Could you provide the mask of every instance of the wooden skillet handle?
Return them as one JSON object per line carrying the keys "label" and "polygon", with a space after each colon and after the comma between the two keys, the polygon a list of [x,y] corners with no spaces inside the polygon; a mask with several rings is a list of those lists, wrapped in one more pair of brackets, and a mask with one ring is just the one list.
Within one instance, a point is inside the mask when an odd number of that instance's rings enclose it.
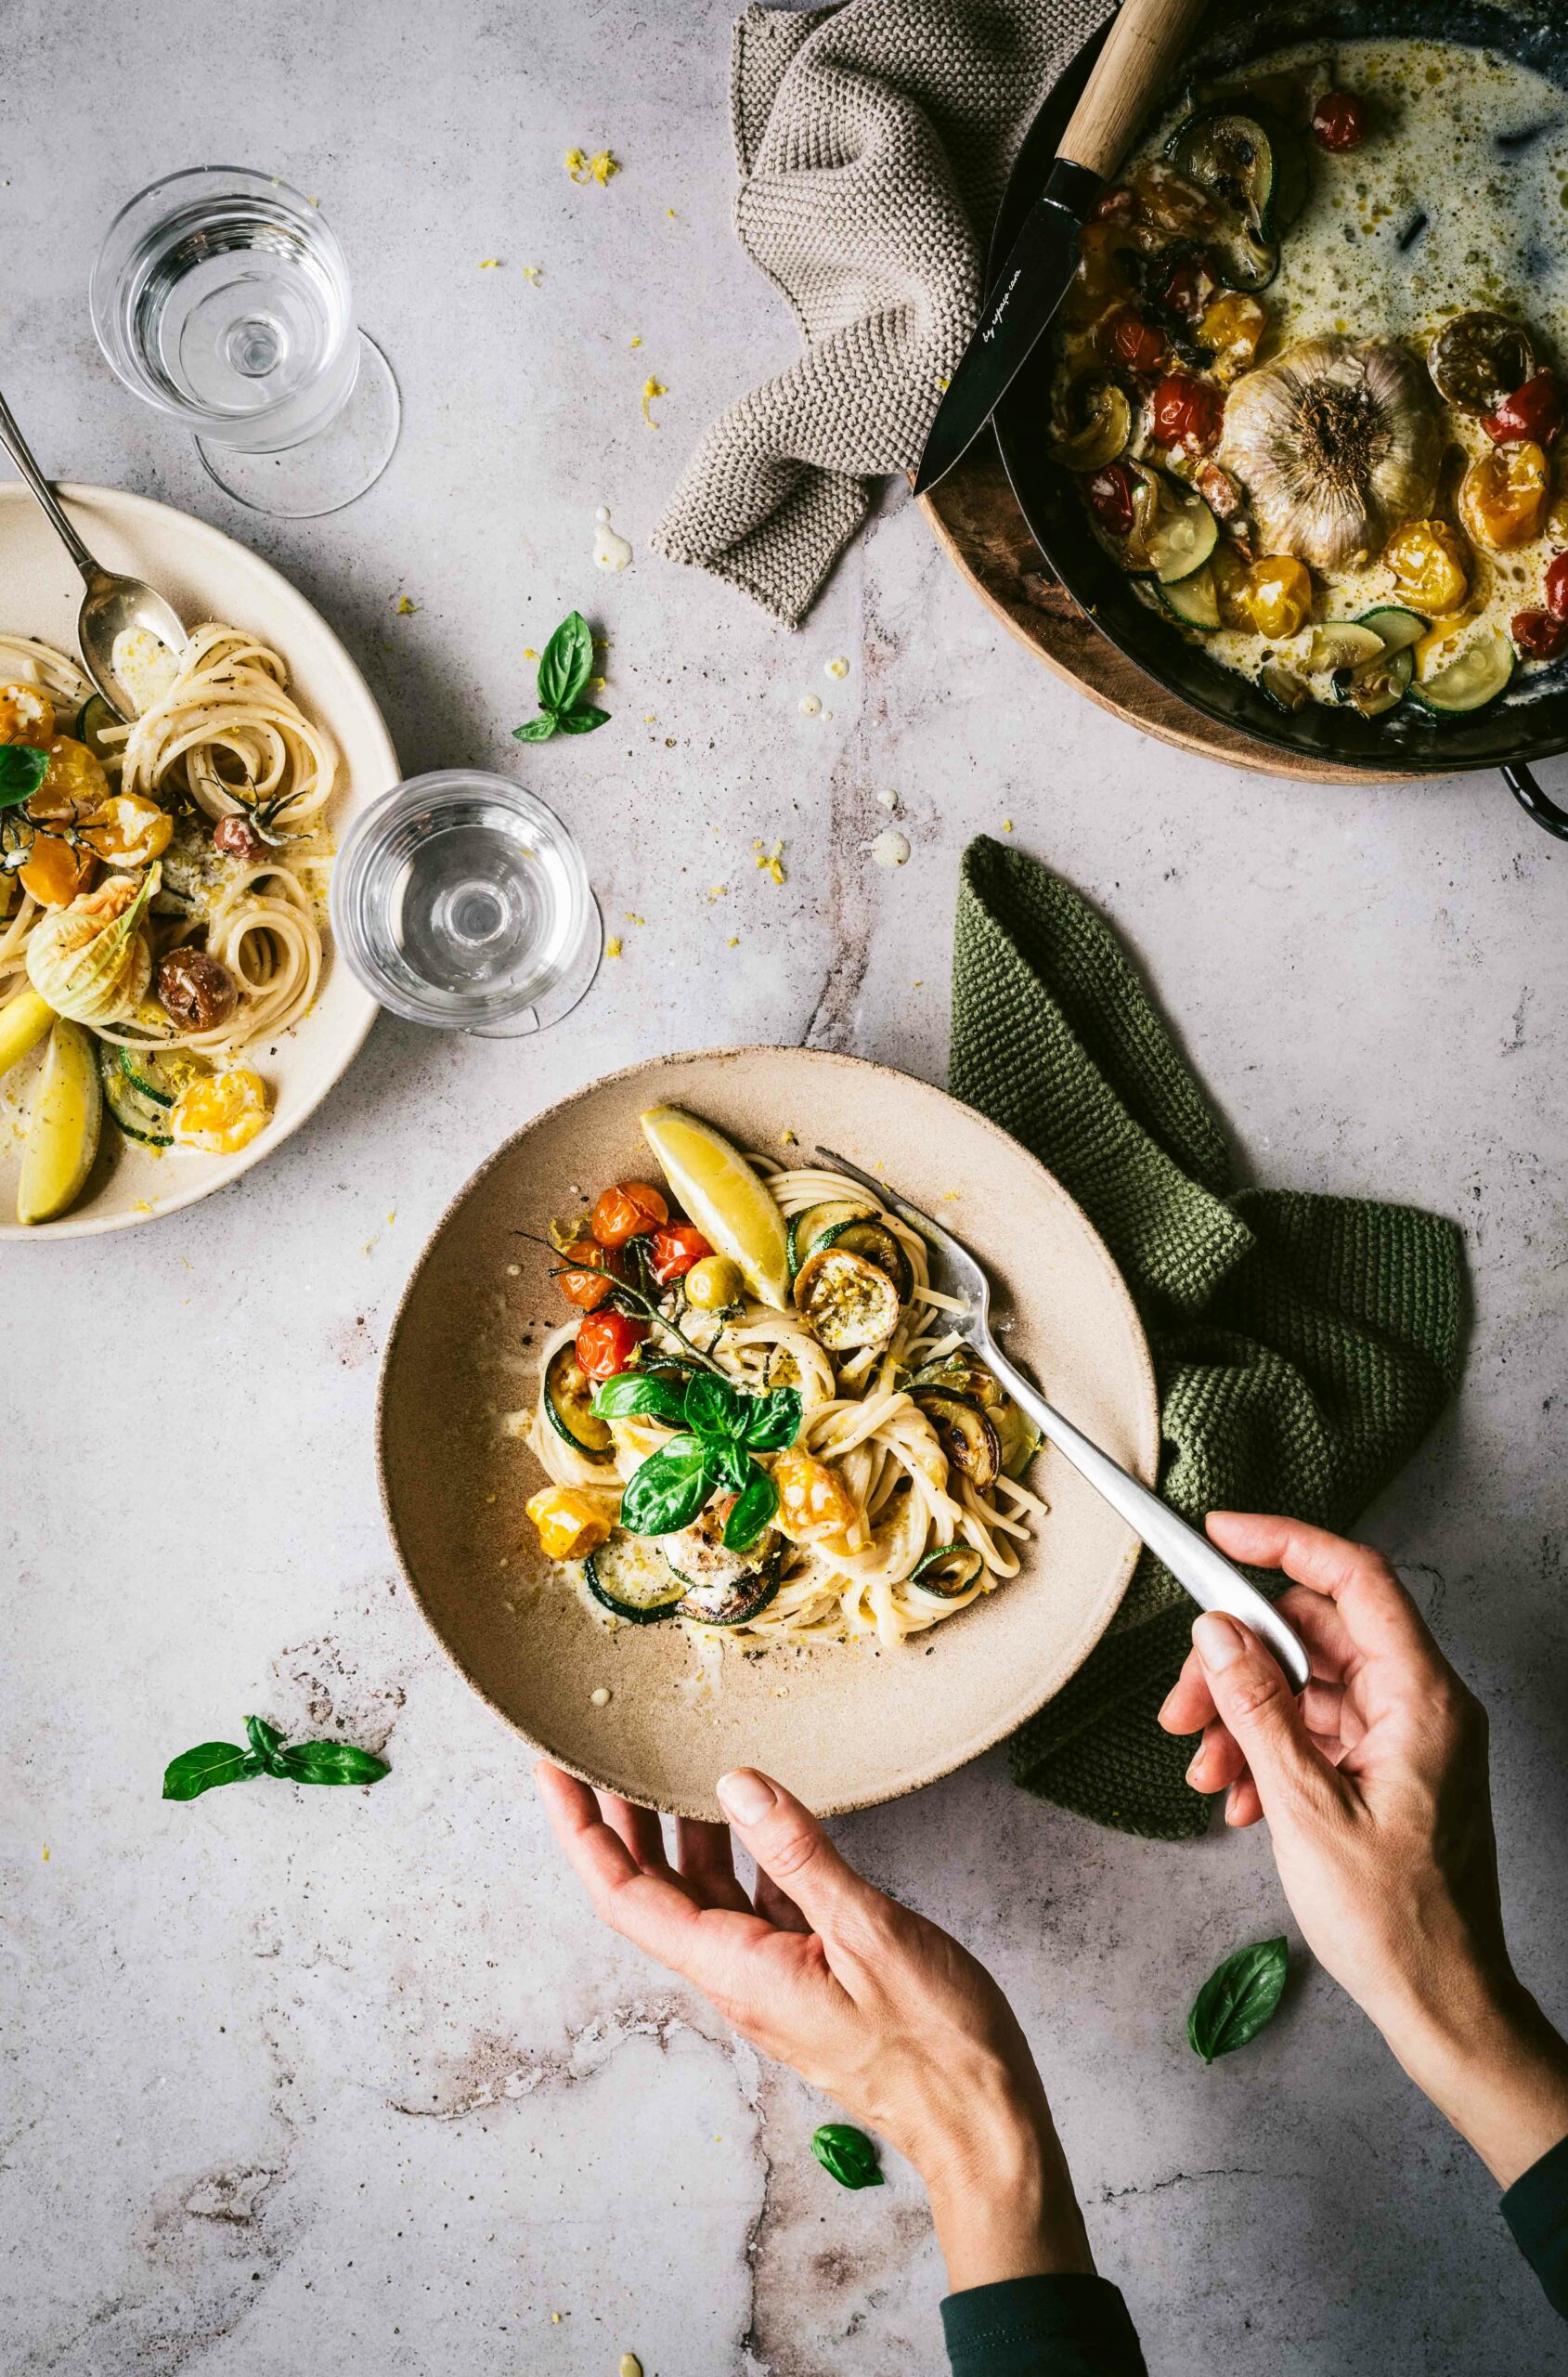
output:
{"label": "wooden skillet handle", "polygon": [[1130,146],[1154,97],[1178,60],[1207,0],[1124,0],[1061,141],[1058,155],[1105,179],[1111,177]]}

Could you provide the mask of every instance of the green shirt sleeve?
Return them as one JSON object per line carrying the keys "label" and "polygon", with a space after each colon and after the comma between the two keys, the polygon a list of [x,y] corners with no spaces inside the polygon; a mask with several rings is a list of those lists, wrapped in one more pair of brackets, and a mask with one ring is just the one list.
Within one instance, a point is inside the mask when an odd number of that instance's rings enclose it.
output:
{"label": "green shirt sleeve", "polygon": [[1032,2276],[973,2288],[948,2297],[940,2307],[953,2377],[1147,2377],[1137,2338],[1120,2290],[1097,2276],[1077,2273]]}
{"label": "green shirt sleeve", "polygon": [[1539,2159],[1501,2197],[1501,2210],[1518,2245],[1533,2267],[1551,2305],[1561,2317],[1568,2319],[1568,2140],[1567,2137]]}

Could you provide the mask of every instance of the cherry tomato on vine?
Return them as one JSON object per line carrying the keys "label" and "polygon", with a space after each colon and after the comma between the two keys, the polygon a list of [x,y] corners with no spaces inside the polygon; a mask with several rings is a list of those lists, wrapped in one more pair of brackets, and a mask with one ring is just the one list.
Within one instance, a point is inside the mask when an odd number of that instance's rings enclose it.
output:
{"label": "cherry tomato on vine", "polygon": [[668,1221],[668,1206],[661,1192],[644,1182],[624,1182],[603,1191],[593,1207],[590,1224],[593,1237],[602,1246],[618,1248],[633,1238],[649,1233]]}
{"label": "cherry tomato on vine", "polygon": [[654,1280],[662,1287],[682,1278],[700,1261],[714,1253],[712,1246],[696,1227],[689,1223],[668,1224],[655,1230],[651,1242],[650,1267]]}
{"label": "cherry tomato on vine", "polygon": [[1517,649],[1526,657],[1542,660],[1557,659],[1568,649],[1568,618],[1560,617],[1546,610],[1524,610],[1515,615],[1511,622],[1510,633]]}
{"label": "cherry tomato on vine", "polygon": [[1343,153],[1360,148],[1367,132],[1367,115],[1364,102],[1354,94],[1342,89],[1332,89],[1321,96],[1315,108],[1311,126],[1319,146],[1331,152]]}
{"label": "cherry tomato on vine", "polygon": [[1207,453],[1219,442],[1225,408],[1223,393],[1212,383],[1176,372],[1160,381],[1152,399],[1152,431],[1159,443],[1170,448],[1179,447],[1194,455]]}
{"label": "cherry tomato on vine", "polygon": [[590,1313],[603,1304],[610,1294],[619,1267],[612,1252],[587,1236],[580,1236],[566,1249],[564,1259],[569,1266],[557,1274],[557,1284],[569,1302]]}
{"label": "cherry tomato on vine", "polygon": [[1095,474],[1087,483],[1088,501],[1099,525],[1111,536],[1125,536],[1131,529],[1134,519],[1133,481],[1126,465],[1117,461]]}
{"label": "cherry tomato on vine", "polygon": [[1492,412],[1482,416],[1481,426],[1495,444],[1503,445],[1531,442],[1549,448],[1556,439],[1562,425],[1562,396],[1555,375],[1548,369],[1536,373]]}
{"label": "cherry tomato on vine", "polygon": [[634,1349],[650,1333],[648,1322],[619,1311],[602,1311],[590,1314],[578,1327],[575,1344],[576,1359],[580,1370],[590,1378],[600,1383],[625,1369]]}
{"label": "cherry tomato on vine", "polygon": [[1156,290],[1157,301],[1164,310],[1195,324],[1200,320],[1220,291],[1219,276],[1207,253],[1198,250],[1175,263]]}

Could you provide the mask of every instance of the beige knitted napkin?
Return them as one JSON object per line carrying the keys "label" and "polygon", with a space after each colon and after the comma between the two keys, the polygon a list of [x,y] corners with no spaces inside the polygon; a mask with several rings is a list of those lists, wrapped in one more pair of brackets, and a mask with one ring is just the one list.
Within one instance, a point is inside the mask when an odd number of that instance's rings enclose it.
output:
{"label": "beige knitted napkin", "polygon": [[1106,12],[1104,0],[848,0],[840,8],[785,13],[753,5],[733,27],[731,117],[740,175],[734,219],[743,248],[790,301],[805,344],[799,360],[724,411],[700,442],[651,540],[655,552],[728,579],[786,625],[797,627],[870,506],[870,477],[914,467],[946,380],[962,356],[978,313],[987,243],[1015,152],[1056,72]]}

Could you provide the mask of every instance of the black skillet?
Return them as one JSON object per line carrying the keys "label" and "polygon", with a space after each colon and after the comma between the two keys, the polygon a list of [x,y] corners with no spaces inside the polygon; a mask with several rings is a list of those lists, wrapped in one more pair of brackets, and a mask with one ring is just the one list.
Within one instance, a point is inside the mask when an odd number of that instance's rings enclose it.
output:
{"label": "black skillet", "polygon": [[[1252,682],[1221,667],[1137,598],[1127,577],[1092,534],[1076,482],[1051,459],[1046,433],[1053,343],[1043,340],[998,408],[994,426],[1004,463],[1026,521],[1051,569],[1105,634],[1150,676],[1211,719],[1303,759],[1422,777],[1497,768],[1529,814],[1549,832],[1568,840],[1568,815],[1537,786],[1528,763],[1568,750],[1568,658],[1523,679],[1497,704],[1466,719],[1440,720],[1410,702],[1377,720],[1315,704],[1287,716]],[[1407,35],[1489,48],[1527,65],[1560,87],[1568,117],[1568,12],[1559,0],[1287,0],[1272,7],[1256,0],[1214,0],[1205,21],[1205,38],[1189,63],[1202,75],[1227,74],[1294,42]],[[1042,186],[1104,37],[1103,28],[1083,45],[1044,101],[1015,164],[992,242],[991,268],[1008,253],[1026,210]]]}

